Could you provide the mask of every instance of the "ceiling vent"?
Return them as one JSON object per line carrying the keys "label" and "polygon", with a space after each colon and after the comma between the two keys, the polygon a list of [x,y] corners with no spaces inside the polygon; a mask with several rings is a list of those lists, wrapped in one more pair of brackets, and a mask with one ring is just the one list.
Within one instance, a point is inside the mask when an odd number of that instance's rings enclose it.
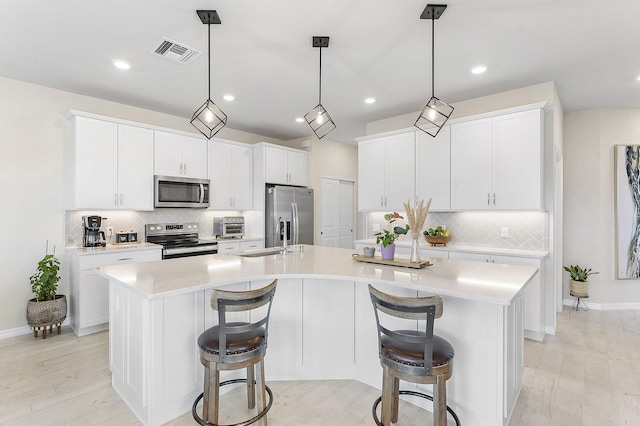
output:
{"label": "ceiling vent", "polygon": [[201,54],[201,52],[185,45],[168,39],[164,37],[153,46],[151,53],[168,59],[186,65],[192,62]]}

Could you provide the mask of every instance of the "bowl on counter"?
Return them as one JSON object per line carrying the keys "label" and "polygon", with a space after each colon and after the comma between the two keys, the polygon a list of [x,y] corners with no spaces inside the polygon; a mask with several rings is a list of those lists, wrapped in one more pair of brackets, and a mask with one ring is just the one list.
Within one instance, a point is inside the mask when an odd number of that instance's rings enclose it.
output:
{"label": "bowl on counter", "polygon": [[446,245],[450,241],[451,237],[450,235],[448,236],[438,236],[424,235],[425,240],[430,244],[430,245],[435,246],[439,244]]}

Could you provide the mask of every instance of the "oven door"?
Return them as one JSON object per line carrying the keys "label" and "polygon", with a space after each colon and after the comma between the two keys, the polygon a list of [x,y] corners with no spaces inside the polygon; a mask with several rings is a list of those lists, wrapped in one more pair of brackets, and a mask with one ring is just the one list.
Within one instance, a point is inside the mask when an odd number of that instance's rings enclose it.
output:
{"label": "oven door", "polygon": [[184,178],[168,176],[156,176],[154,180],[155,182],[155,198],[154,207],[184,208],[205,208],[209,207],[209,179],[203,179]]}
{"label": "oven door", "polygon": [[217,254],[218,252],[217,244],[214,245],[201,245],[197,246],[177,247],[164,248],[162,258],[165,259],[169,259],[204,255]]}

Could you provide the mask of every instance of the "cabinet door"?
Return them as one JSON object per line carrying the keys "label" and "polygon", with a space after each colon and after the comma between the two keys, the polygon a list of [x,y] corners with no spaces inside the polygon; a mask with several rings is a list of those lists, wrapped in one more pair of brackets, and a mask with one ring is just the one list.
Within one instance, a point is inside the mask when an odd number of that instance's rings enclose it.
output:
{"label": "cabinet door", "polygon": [[539,271],[527,286],[524,292],[524,321],[525,337],[542,340],[544,336],[543,316],[544,316],[542,276],[541,261],[539,259],[492,255],[492,261],[498,263],[536,267]]}
{"label": "cabinet door", "polygon": [[293,185],[302,186],[308,186],[308,157],[306,154],[302,153],[288,151],[288,162],[289,184]]}
{"label": "cabinet door", "polygon": [[233,203],[233,208],[237,210],[249,210],[253,209],[253,151],[251,147],[236,146],[232,144],[231,149],[231,163],[232,165],[230,173],[231,177],[231,188]]}
{"label": "cabinet door", "polygon": [[451,125],[451,206],[452,210],[465,209],[487,209],[492,208],[492,136],[491,131],[492,127],[491,118]]}
{"label": "cabinet door", "polygon": [[221,253],[236,253],[240,251],[240,242],[219,242],[218,245],[218,252]]}
{"label": "cabinet door", "polygon": [[495,208],[506,209],[542,209],[542,154],[541,131],[541,110],[533,110],[519,113],[509,114],[492,118],[492,130],[494,157],[493,185],[496,196]]}
{"label": "cabinet door", "polygon": [[109,322],[109,281],[98,275],[92,270],[84,270],[79,272],[79,304],[80,308],[77,314],[79,318],[79,329],[104,324]]}
{"label": "cabinet door", "polygon": [[118,208],[133,210],[153,210],[153,159],[154,139],[152,130],[125,125],[118,125]]}
{"label": "cabinet door", "polygon": [[487,254],[462,252],[450,251],[449,254],[449,259],[464,260],[476,261],[481,262],[491,262],[491,255]]}
{"label": "cabinet door", "polygon": [[208,166],[207,147],[208,141],[205,139],[186,136],[182,136],[182,152],[183,174],[184,177],[206,179]]}
{"label": "cabinet door", "polygon": [[415,132],[410,132],[385,138],[385,206],[385,210],[404,211],[404,203],[408,201],[414,203],[415,183]]}
{"label": "cabinet door", "polygon": [[450,167],[450,126],[444,126],[435,138],[421,131],[416,132],[416,153],[415,157],[416,161],[415,165],[416,169],[416,197],[418,201],[432,199],[430,210],[442,210],[446,211],[450,209],[450,196],[451,190]]}
{"label": "cabinet door", "polygon": [[75,165],[76,169],[75,180],[75,199],[74,208],[101,209],[112,209],[117,208],[117,141],[118,135],[117,124],[104,121],[81,117],[77,117],[75,133]]}
{"label": "cabinet door", "polygon": [[175,134],[158,131],[154,131],[154,172],[156,175],[169,176],[182,176],[182,136]]}
{"label": "cabinet door", "polygon": [[265,179],[266,183],[284,184],[288,184],[288,152],[285,150],[269,147],[265,147]]}
{"label": "cabinet door", "polygon": [[244,241],[240,242],[240,251],[253,250],[260,249],[264,248],[264,240],[259,240],[255,241]]}
{"label": "cabinet door", "polygon": [[358,144],[358,207],[359,211],[380,211],[384,209],[384,194],[383,194],[385,182],[384,172],[385,154],[385,143],[383,138],[361,142]]}
{"label": "cabinet door", "polygon": [[230,209],[232,204],[232,185],[231,178],[232,174],[231,149],[231,145],[213,140],[209,140],[208,155],[209,170],[208,174],[210,181],[210,190],[209,194],[210,200],[210,209]]}

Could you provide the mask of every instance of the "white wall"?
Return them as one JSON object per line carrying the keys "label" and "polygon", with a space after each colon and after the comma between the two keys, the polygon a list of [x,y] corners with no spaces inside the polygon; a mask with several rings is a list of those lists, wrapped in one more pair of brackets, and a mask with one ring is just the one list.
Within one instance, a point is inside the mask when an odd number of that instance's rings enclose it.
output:
{"label": "white wall", "polygon": [[[564,158],[564,265],[579,264],[600,273],[589,278],[589,302],[605,308],[640,308],[640,280],[615,280],[614,162],[613,149],[614,144],[640,144],[640,109],[595,109],[565,114],[564,120],[564,139],[565,143]],[[563,282],[563,296],[568,299],[569,276],[565,272]]]}
{"label": "white wall", "polygon": [[[44,255],[46,239],[51,247],[56,246],[56,252],[64,262],[59,293],[68,294],[68,281],[64,254],[65,238],[65,214],[63,202],[63,151],[66,123],[64,116],[68,110],[72,109],[187,131],[195,132],[187,118],[173,116],[0,77],[0,218],[3,230],[0,240],[0,324],[0,337],[26,325],[26,301],[32,297],[28,277],[35,272],[36,263]],[[283,141],[226,128],[218,134],[221,138],[250,143],[264,141],[286,145]],[[199,105],[197,99],[194,108]]]}

